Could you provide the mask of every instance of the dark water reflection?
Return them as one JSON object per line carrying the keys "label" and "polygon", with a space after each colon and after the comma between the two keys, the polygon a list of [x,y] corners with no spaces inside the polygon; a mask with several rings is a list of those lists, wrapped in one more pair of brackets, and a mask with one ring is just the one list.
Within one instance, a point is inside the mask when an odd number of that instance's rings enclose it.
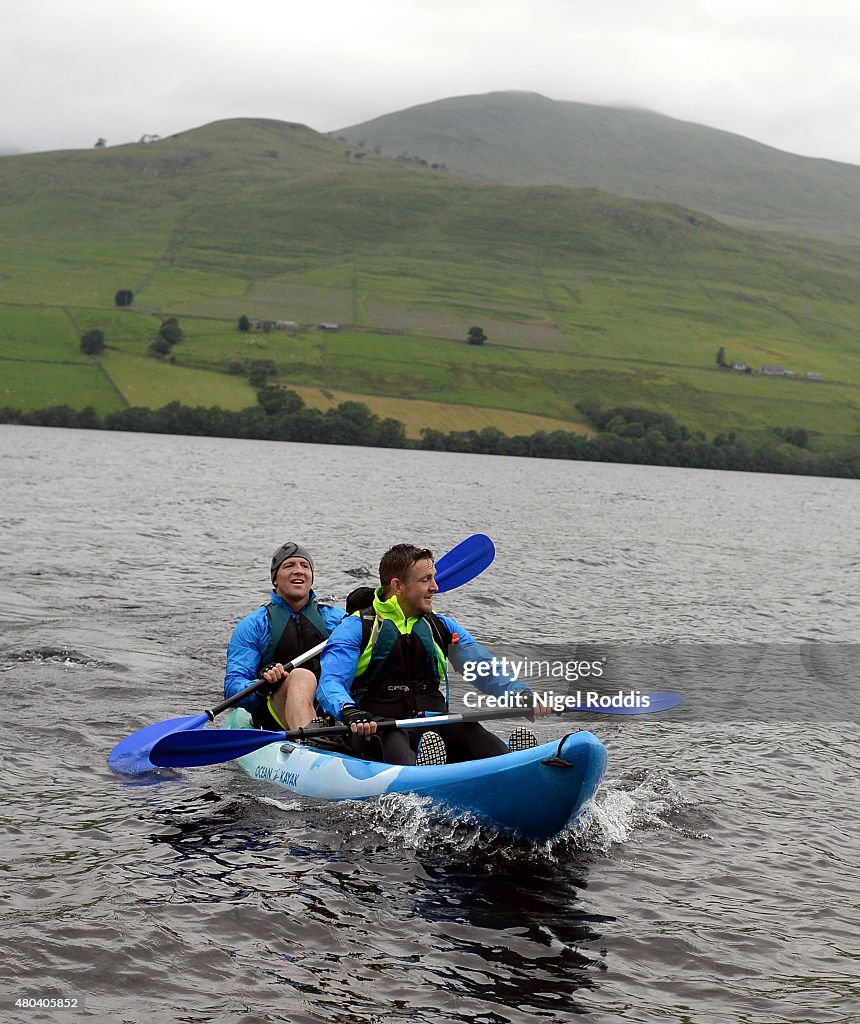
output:
{"label": "dark water reflection", "polygon": [[[513,1016],[490,1014],[485,1019],[527,1019],[517,1015],[588,1012],[577,1000],[577,992],[595,988],[595,979],[605,967],[600,928],[615,918],[590,912],[581,906],[581,892],[587,888],[591,854],[570,848],[563,862],[466,825],[455,826],[454,833],[470,830],[476,853],[465,858],[452,850],[403,856],[391,846],[392,828],[413,828],[411,806],[386,814],[387,843],[371,833],[350,833],[349,818],[362,815],[361,806],[316,807],[298,830],[261,811],[261,805],[244,797],[221,799],[211,791],[200,793],[181,807],[162,808],[152,815],[152,844],[169,846],[173,854],[162,883],[170,886],[169,903],[234,905],[246,919],[248,903],[256,905],[267,934],[289,928],[288,948],[265,973],[306,992],[314,989],[306,974],[311,961],[319,971],[318,956],[328,934],[336,934],[338,946],[361,947],[360,968],[371,972],[372,988],[380,996],[412,1006],[399,992],[406,974],[420,987],[430,984],[459,999],[468,999],[473,1009],[451,1018],[469,1020],[476,1004],[509,1008]],[[378,945],[381,924],[389,946],[391,933],[410,933],[414,952],[367,964],[367,949]],[[324,973],[331,983],[342,958],[327,960]],[[345,838],[334,851],[328,847],[332,828]],[[338,983],[348,983],[349,971]]]}
{"label": "dark water reflection", "polygon": [[585,1013],[588,1008],[576,1000],[578,990],[595,988],[594,973],[606,968],[598,947],[601,935],[600,926],[616,919],[589,913],[579,907],[579,891],[588,885],[585,865],[523,865],[519,867],[466,863],[435,867],[425,866],[432,881],[433,892],[416,909],[422,920],[446,923],[445,935],[452,936],[452,924],[482,930],[485,934],[461,938],[451,945],[452,960],[459,964],[473,962],[482,964],[474,976],[465,971],[453,984],[478,997],[523,1011]]}

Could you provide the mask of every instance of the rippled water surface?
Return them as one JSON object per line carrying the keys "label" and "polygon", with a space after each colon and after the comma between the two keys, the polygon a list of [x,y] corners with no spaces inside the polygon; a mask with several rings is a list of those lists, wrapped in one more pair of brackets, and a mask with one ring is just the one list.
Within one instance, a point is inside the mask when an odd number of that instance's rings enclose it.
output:
{"label": "rippled water surface", "polygon": [[[5,702],[2,730],[2,904],[0,1020],[361,1022],[534,1021],[722,1022],[855,1024],[860,1018],[860,803],[856,641],[860,568],[857,482],[208,439],[96,433],[1,426],[0,663]],[[151,722],[200,711],[220,698],[224,646],[235,621],[267,598],[270,554],[283,539],[301,539],[315,554],[318,592],[343,597],[390,543],[415,539],[441,552],[476,530],[494,537],[498,558],[482,578],[438,601],[499,653],[516,650],[573,655],[582,645],[636,641],[640,687],[686,691],[685,709],[656,719],[584,721],[609,747],[609,771],[587,819],[545,847],[516,843],[408,798],[328,806],[302,801],[225,765],[130,779],[113,775],[104,758],[117,739]],[[15,1008],[16,999],[76,998],[85,1010]],[[534,727],[544,740],[561,730],[545,721]]]}

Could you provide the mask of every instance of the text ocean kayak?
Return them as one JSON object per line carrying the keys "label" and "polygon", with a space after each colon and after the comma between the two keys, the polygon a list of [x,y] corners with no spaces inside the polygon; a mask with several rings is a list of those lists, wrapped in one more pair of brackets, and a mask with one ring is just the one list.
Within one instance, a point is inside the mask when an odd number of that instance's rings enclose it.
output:
{"label": "text ocean kayak", "polygon": [[[543,745],[490,758],[454,764],[423,766],[400,766],[370,761],[278,740],[236,760],[249,775],[305,797],[333,800],[368,799],[390,793],[407,793],[430,798],[449,809],[470,814],[487,825],[528,840],[549,840],[575,821],[595,793],[606,769],[607,753],[599,738],[584,729]],[[249,715],[239,708],[231,713],[225,724],[229,729],[249,726]]]}

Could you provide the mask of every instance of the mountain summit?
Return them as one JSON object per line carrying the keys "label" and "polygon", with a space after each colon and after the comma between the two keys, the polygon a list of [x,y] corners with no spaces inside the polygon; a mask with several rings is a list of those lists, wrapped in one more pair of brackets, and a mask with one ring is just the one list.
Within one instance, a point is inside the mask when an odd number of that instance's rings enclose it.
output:
{"label": "mountain summit", "polygon": [[555,101],[531,92],[498,92],[482,95],[457,97],[420,105],[332,133],[392,156],[402,155],[446,166],[453,174],[489,183],[594,188],[628,197],[674,203],[705,212],[734,226],[820,238],[844,244],[860,244],[860,166],[792,155],[734,134],[674,119],[651,111]]}

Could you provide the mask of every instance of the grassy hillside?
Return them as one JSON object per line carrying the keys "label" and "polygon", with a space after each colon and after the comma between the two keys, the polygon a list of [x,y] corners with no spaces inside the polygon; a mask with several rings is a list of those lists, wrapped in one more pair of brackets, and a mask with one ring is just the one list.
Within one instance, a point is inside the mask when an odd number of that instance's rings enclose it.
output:
{"label": "grassy hillside", "polygon": [[[586,430],[578,401],[648,405],[710,435],[729,428],[760,432],[774,426],[805,426],[822,446],[852,443],[860,426],[860,254],[827,243],[753,235],[677,206],[624,199],[594,190],[478,184],[352,148],[300,126],[268,121],[224,121],[148,145],[0,158],[0,404],[28,408],[65,403],[104,412],[134,404],[157,406],[172,400],[235,409],[254,403],[255,391],[237,369],[263,359],[275,364],[277,382],[364,397],[385,417],[396,400],[413,433],[422,417],[441,429],[453,429],[452,408],[476,410],[462,421],[511,429],[511,414],[544,417],[549,430],[562,421]],[[721,346],[728,358],[822,373],[825,383],[749,376],[717,370],[714,357]],[[166,315],[178,316],[186,336],[166,363],[147,353]],[[301,330],[240,333],[235,325],[239,314],[300,322]],[[97,360],[80,354],[79,337],[92,326],[104,331],[109,349]],[[467,330],[481,324],[490,341],[481,348],[465,344]],[[123,287],[135,292],[133,309],[116,310],[113,294]],[[340,323],[337,334],[319,331],[316,324]]]}
{"label": "grassy hillside", "polygon": [[446,165],[452,173],[485,182],[526,185],[554,184],[577,188],[592,187],[629,197],[682,204],[738,226],[778,231],[856,245],[860,243],[860,167],[788,154],[736,135],[643,110],[623,109],[554,101],[532,93],[504,92],[454,98],[417,106],[338,131],[335,135],[394,156],[407,154]]}

